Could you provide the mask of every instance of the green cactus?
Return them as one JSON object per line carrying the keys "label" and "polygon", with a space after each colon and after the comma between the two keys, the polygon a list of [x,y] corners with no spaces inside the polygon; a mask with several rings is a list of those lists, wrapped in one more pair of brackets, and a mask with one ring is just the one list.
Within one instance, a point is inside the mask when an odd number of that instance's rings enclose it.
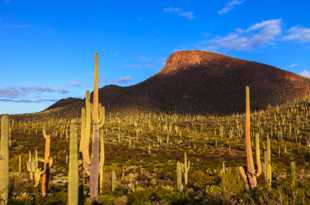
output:
{"label": "green cactus", "polygon": [[265,155],[265,161],[266,171],[265,169],[266,175],[266,181],[269,188],[271,188],[272,182],[272,174],[271,157],[271,150],[270,139],[271,138],[267,137],[267,149]]}
{"label": "green cactus", "polygon": [[2,205],[6,205],[8,204],[9,180],[9,133],[9,117],[6,115],[1,117],[1,129],[0,150],[0,204]]}
{"label": "green cactus", "polygon": [[290,168],[291,174],[290,172],[291,184],[291,188],[294,190],[296,186],[296,164],[293,160],[290,164]]}
{"label": "green cactus", "polygon": [[178,160],[176,167],[176,171],[177,185],[177,189],[179,192],[183,191],[183,187],[182,176],[182,162],[181,164]]}
{"label": "green cactus", "polygon": [[18,163],[18,174],[20,175],[22,171],[22,160],[21,155],[19,155],[18,160],[19,160]]}
{"label": "green cactus", "polygon": [[184,177],[184,185],[186,186],[188,183],[188,174],[191,166],[191,162],[188,160],[187,159],[187,154],[185,151],[184,156],[184,162],[185,163],[181,164],[182,170]]}
{"label": "green cactus", "polygon": [[111,188],[112,192],[114,192],[116,188],[117,180],[116,174],[114,170],[112,170],[111,175]]}
{"label": "green cactus", "polygon": [[35,160],[38,158],[33,158],[32,155],[31,151],[29,149],[28,160],[26,165],[27,169],[28,173],[29,171],[29,176],[30,180],[33,180],[34,179],[34,175],[35,171],[38,167],[38,160]]}
{"label": "green cactus", "polygon": [[68,205],[77,205],[78,203],[78,197],[79,182],[78,161],[78,138],[77,133],[78,131],[76,119],[71,121],[70,130],[70,134],[69,161],[68,185]]}

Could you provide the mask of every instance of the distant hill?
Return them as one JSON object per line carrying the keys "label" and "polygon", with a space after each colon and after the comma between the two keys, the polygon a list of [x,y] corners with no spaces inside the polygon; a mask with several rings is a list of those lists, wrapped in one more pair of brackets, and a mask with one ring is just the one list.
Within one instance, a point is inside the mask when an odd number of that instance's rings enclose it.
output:
{"label": "distant hill", "polygon": [[[110,110],[133,109],[151,110],[184,113],[198,113],[229,114],[244,111],[244,89],[247,84],[251,87],[251,92],[252,108],[256,110],[264,109],[269,105],[278,105],[308,95],[310,86],[310,80],[296,74],[267,65],[243,60],[205,51],[180,51],[171,55],[167,60],[166,64],[160,72],[148,79],[136,85],[127,87],[122,87],[111,85],[100,89],[101,102]],[[83,106],[80,99],[72,99],[61,100],[47,109],[49,111],[64,110],[75,107]]]}

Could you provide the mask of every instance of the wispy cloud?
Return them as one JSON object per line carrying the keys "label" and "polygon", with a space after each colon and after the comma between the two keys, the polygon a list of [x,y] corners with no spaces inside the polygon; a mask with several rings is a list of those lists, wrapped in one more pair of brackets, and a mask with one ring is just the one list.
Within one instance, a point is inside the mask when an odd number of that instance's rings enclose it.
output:
{"label": "wispy cloud", "polygon": [[47,87],[42,87],[38,86],[36,87],[17,87],[1,88],[0,91],[0,97],[11,97],[11,98],[15,97],[19,97],[28,96],[32,94],[36,94],[51,93],[65,94],[69,93],[69,91],[64,89]]}
{"label": "wispy cloud", "polygon": [[75,87],[78,88],[82,87],[82,82],[81,82],[77,80],[73,80],[69,82],[69,84],[71,87]]}
{"label": "wispy cloud", "polygon": [[245,0],[229,0],[222,9],[221,8],[218,12],[219,15],[223,15],[234,9],[236,7],[241,5],[245,2],[247,1]]}
{"label": "wispy cloud", "polygon": [[0,32],[15,31],[26,30],[32,28],[32,25],[28,24],[16,23],[12,23],[4,22],[4,21],[0,19]]}
{"label": "wispy cloud", "polygon": [[273,20],[268,20],[257,23],[245,29],[237,29],[233,32],[225,36],[219,36],[212,39],[208,41],[202,41],[203,44],[207,43],[209,48],[214,49],[243,50],[248,50],[253,48],[257,46],[261,46],[273,43],[274,40],[282,34],[282,19],[271,19]]}
{"label": "wispy cloud", "polygon": [[163,10],[165,13],[169,13],[180,17],[183,17],[189,20],[193,20],[195,17],[195,15],[193,11],[187,11],[181,8],[175,7],[166,7],[168,8],[164,8]]}
{"label": "wispy cloud", "polygon": [[287,31],[287,33],[283,38],[283,40],[290,41],[308,42],[310,42],[310,28],[307,28],[299,26],[295,26],[291,28]]}
{"label": "wispy cloud", "polygon": [[122,77],[121,77],[113,82],[113,83],[120,84],[128,84],[132,79],[132,77],[130,76],[124,76]]}
{"label": "wispy cloud", "polygon": [[43,98],[33,99],[16,99],[4,98],[0,98],[0,102],[18,103],[38,103],[51,102],[55,102],[59,100],[57,99],[47,99]]}
{"label": "wispy cloud", "polygon": [[310,78],[310,71],[306,69],[304,70],[298,74],[305,77]]}
{"label": "wispy cloud", "polygon": [[285,67],[289,69],[295,68],[299,65],[297,64],[291,64]]}
{"label": "wispy cloud", "polygon": [[126,68],[139,69],[154,69],[158,68],[158,69],[162,67],[165,61],[165,58],[162,57],[158,58],[152,58],[144,56],[139,56],[135,61],[137,62],[133,63],[132,63],[125,65]]}
{"label": "wispy cloud", "polygon": [[67,94],[70,92],[68,90],[60,88],[56,88],[40,86],[25,87],[16,87],[0,88],[0,101],[3,102],[28,103],[27,102],[31,103],[48,102],[52,102],[56,100],[44,97],[44,95],[48,95],[49,97],[53,94],[55,95],[59,94],[62,95]]}

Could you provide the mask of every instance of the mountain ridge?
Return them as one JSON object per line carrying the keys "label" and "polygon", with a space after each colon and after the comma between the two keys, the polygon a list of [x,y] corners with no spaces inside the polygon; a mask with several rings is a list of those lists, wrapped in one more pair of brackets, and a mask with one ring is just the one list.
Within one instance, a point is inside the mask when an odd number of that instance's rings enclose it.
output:
{"label": "mountain ridge", "polygon": [[[113,85],[107,86],[100,89],[101,102],[109,109],[114,110],[133,109],[152,110],[169,112],[198,113],[227,114],[242,112],[244,105],[244,88],[247,84],[251,87],[253,104],[253,109],[260,110],[265,108],[270,105],[279,105],[309,94],[310,80],[296,74],[265,64],[243,60],[216,53],[204,51],[195,50],[193,51],[179,51],[172,54],[168,59],[165,65],[158,73],[138,84],[126,87],[122,87]],[[47,110],[51,111],[51,106]]]}

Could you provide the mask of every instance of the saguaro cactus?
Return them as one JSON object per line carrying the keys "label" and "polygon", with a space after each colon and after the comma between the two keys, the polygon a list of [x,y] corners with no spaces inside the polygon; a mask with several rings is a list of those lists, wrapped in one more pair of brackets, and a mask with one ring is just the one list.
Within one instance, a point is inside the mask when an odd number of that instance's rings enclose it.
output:
{"label": "saguaro cactus", "polygon": [[262,171],[260,156],[259,135],[256,135],[256,156],[257,170],[255,170],[253,157],[251,141],[250,118],[250,90],[248,86],[246,86],[246,104],[245,125],[245,135],[246,155],[246,168],[247,166],[246,173],[243,168],[244,167],[239,167],[239,169],[240,173],[246,184],[250,186],[251,189],[256,188],[257,184],[257,177],[261,175]]}
{"label": "saguaro cactus", "polygon": [[117,179],[116,174],[114,170],[112,170],[111,175],[111,189],[113,193],[115,191],[117,182],[116,183]]}
{"label": "saguaro cactus", "polygon": [[290,178],[291,184],[291,188],[294,189],[295,189],[296,185],[296,164],[293,160],[290,164],[290,176],[291,180]]}
{"label": "saguaro cactus", "polygon": [[188,183],[188,174],[190,169],[191,163],[188,159],[187,161],[187,154],[185,151],[184,156],[184,162],[181,167],[182,167],[182,171],[184,175],[184,185],[186,186]]}
{"label": "saguaro cactus", "polygon": [[8,196],[9,176],[9,117],[6,115],[1,117],[1,130],[0,149],[0,204],[3,205],[7,205],[8,203]]}
{"label": "saguaro cactus", "polygon": [[21,174],[22,170],[22,160],[21,155],[19,155],[18,162],[18,173]]}
{"label": "saguaro cactus", "polygon": [[[96,52],[95,61],[94,89],[93,94],[93,101],[91,105],[90,100],[90,93],[87,91],[86,96],[85,108],[82,109],[82,118],[80,150],[82,152],[83,160],[83,165],[86,173],[89,175],[90,179],[89,183],[91,202],[97,202],[99,179],[99,169],[101,164],[103,169],[103,163],[100,164],[100,156],[100,129],[103,127],[105,119],[104,118],[104,107],[100,105],[99,100],[99,56]],[[92,153],[90,154],[89,150],[90,146],[90,140],[91,142],[91,149]],[[90,139],[91,132],[93,137]],[[104,152],[104,149],[101,149],[101,152]],[[105,156],[102,153],[101,156]]]}
{"label": "saguaro cactus", "polygon": [[41,187],[42,193],[42,197],[46,197],[48,192],[48,186],[49,180],[50,168],[52,163],[51,160],[52,160],[50,156],[50,145],[51,137],[46,132],[44,127],[43,130],[43,135],[45,139],[45,149],[43,163],[44,163],[43,168],[44,171],[42,176]]}
{"label": "saguaro cactus", "polygon": [[176,171],[177,185],[177,190],[181,192],[182,191],[183,191],[182,175],[182,162],[181,164],[178,160],[176,167]]}
{"label": "saguaro cactus", "polygon": [[267,148],[265,156],[266,174],[266,180],[269,188],[271,188],[272,182],[272,174],[271,157],[271,149],[270,140],[268,136],[267,139]]}
{"label": "saguaro cactus", "polygon": [[78,195],[79,183],[78,162],[78,144],[77,127],[76,120],[72,120],[71,122],[70,129],[70,134],[69,161],[68,185],[68,205],[77,205],[78,203]]}

